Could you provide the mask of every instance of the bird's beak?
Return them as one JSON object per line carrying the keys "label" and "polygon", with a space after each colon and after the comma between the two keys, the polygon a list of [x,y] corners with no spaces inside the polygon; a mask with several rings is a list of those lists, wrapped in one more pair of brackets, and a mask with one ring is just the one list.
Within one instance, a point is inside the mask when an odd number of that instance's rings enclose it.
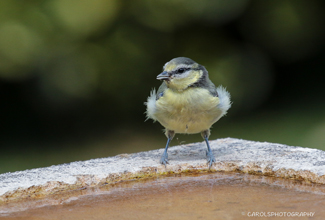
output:
{"label": "bird's beak", "polygon": [[165,71],[161,73],[157,76],[158,81],[159,80],[170,80],[170,77],[168,73],[166,72],[168,71]]}

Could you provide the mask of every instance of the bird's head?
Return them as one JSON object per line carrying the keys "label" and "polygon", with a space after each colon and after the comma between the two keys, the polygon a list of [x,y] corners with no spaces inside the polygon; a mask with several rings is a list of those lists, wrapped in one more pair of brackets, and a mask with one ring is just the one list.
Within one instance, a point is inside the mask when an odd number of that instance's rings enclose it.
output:
{"label": "bird's head", "polygon": [[159,80],[164,80],[168,87],[172,89],[180,91],[184,90],[195,83],[196,83],[200,80],[201,80],[205,72],[207,73],[206,69],[202,66],[190,59],[185,57],[179,57],[173,59],[165,64],[163,68],[163,72],[157,76],[158,81]]}

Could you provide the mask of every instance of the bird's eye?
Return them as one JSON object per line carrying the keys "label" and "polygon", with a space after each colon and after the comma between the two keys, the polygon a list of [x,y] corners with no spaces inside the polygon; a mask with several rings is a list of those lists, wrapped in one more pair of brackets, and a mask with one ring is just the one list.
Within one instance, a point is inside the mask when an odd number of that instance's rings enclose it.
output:
{"label": "bird's eye", "polygon": [[180,68],[180,70],[179,68],[177,72],[180,73],[182,73],[186,70],[184,68]]}

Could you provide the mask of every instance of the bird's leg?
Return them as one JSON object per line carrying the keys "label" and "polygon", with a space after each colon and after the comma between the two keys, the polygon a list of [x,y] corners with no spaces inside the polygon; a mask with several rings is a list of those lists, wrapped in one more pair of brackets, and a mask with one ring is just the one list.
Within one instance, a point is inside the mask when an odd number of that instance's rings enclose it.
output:
{"label": "bird's leg", "polygon": [[168,139],[167,142],[165,149],[160,160],[160,163],[166,166],[166,165],[168,162],[168,155],[167,151],[169,146],[170,141],[172,140],[175,135],[175,132],[174,131],[166,130],[166,133],[165,133]]}
{"label": "bird's leg", "polygon": [[201,133],[201,134],[205,141],[207,146],[206,157],[207,155],[207,161],[209,165],[209,169],[211,168],[212,164],[212,163],[216,162],[216,160],[211,150],[209,143],[208,138],[210,134],[210,131],[208,130],[206,130]]}

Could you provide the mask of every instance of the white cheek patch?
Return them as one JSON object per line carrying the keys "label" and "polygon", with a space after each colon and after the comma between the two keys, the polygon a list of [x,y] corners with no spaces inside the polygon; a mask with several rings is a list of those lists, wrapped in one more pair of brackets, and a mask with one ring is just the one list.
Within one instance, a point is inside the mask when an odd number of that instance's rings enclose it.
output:
{"label": "white cheek patch", "polygon": [[192,70],[189,70],[185,72],[180,74],[175,74],[175,78],[181,79],[186,78],[191,74]]}

